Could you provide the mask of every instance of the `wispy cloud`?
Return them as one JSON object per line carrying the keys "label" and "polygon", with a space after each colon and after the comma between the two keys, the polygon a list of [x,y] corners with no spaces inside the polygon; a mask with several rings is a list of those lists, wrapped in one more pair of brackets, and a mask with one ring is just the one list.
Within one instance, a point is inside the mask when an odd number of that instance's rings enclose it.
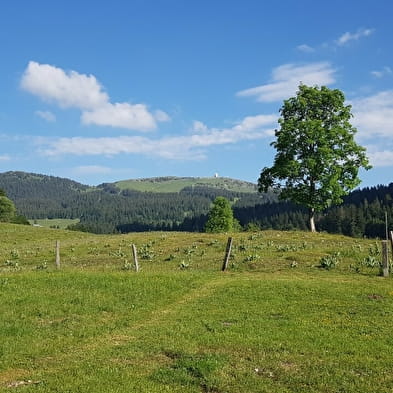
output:
{"label": "wispy cloud", "polygon": [[7,154],[3,155],[0,155],[0,161],[8,161],[12,158],[8,155]]}
{"label": "wispy cloud", "polygon": [[306,53],[311,53],[315,52],[315,49],[312,47],[306,44],[300,44],[302,45],[298,45],[296,48],[298,51]]}
{"label": "wispy cloud", "polygon": [[115,103],[111,103],[108,95],[104,90],[102,86],[93,75],[89,75],[81,74],[75,71],[66,72],[62,69],[48,64],[40,64],[34,61],[30,61],[21,79],[21,87],[25,90],[37,96],[46,101],[53,102],[63,108],[79,108],[82,112],[81,120],[85,124],[93,124],[101,126],[106,126],[117,127],[135,130],[144,131],[155,129],[158,121],[169,121],[169,116],[163,111],[150,112],[145,104]]}
{"label": "wispy cloud", "polygon": [[393,166],[393,150],[378,150],[377,148],[373,147],[367,147],[367,154],[373,167],[389,167]]}
{"label": "wispy cloud", "polygon": [[54,122],[56,121],[56,117],[52,112],[48,111],[41,111],[37,110],[36,112],[35,110],[35,114],[48,122]]}
{"label": "wispy cloud", "polygon": [[393,124],[391,120],[393,117],[393,90],[386,90],[371,96],[357,99],[351,101],[352,107],[352,111],[354,115],[353,123],[358,129],[359,135],[362,139],[366,139],[378,137],[393,138]]}
{"label": "wispy cloud", "polygon": [[393,72],[391,68],[387,66],[386,66],[379,70],[371,71],[371,73],[374,77],[378,78],[382,78],[389,75],[392,75]]}
{"label": "wispy cloud", "polygon": [[356,33],[346,32],[339,37],[336,41],[337,45],[342,46],[346,44],[351,41],[356,41],[360,39],[361,38],[369,36],[374,32],[374,29],[373,29],[367,28],[369,29],[358,29]]}
{"label": "wispy cloud", "polygon": [[251,88],[238,92],[236,96],[245,97],[256,97],[257,101],[264,102],[273,102],[280,101],[294,95],[300,83],[303,83],[307,85],[328,85],[334,83],[335,79],[334,75],[335,71],[328,62],[321,62],[302,65],[288,64],[282,65],[274,69],[272,73],[272,82],[270,83]]}
{"label": "wispy cloud", "polygon": [[73,137],[54,140],[41,141],[41,152],[47,156],[70,155],[86,156],[91,155],[102,155],[111,156],[121,154],[142,154],[151,157],[158,157],[176,160],[200,160],[206,158],[207,154],[206,150],[209,146],[232,144],[243,141],[260,139],[271,135],[272,129],[277,121],[277,115],[266,115],[248,116],[235,124],[230,128],[221,129],[215,128],[209,128],[201,122],[197,121],[193,123],[193,132],[189,135],[173,137],[166,137],[159,139],[153,139],[137,136],[129,136],[94,138]]}
{"label": "wispy cloud", "polygon": [[371,164],[375,167],[384,167],[393,166],[393,124],[391,120],[393,117],[393,90],[386,90],[370,96],[357,99],[351,101],[352,106],[352,110],[354,117],[352,123],[358,128],[358,138],[365,142],[373,142],[367,146],[367,153],[370,159]]}

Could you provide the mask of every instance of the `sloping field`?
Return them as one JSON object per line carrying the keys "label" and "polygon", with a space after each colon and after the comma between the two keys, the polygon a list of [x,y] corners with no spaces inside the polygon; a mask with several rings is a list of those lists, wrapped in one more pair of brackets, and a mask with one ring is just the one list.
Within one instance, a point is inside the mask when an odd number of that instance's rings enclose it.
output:
{"label": "sloping field", "polygon": [[[226,235],[154,233],[119,236],[104,236],[1,224],[0,228],[2,243],[0,258],[0,335],[0,391],[47,392],[370,392],[390,392],[393,388],[393,365],[391,328],[393,315],[392,281],[377,276],[378,270],[360,262],[377,255],[375,242],[320,234],[271,232],[233,234],[233,255],[227,272],[220,272],[226,244]],[[130,244],[137,244],[141,269],[138,274],[133,270]],[[61,270],[54,269],[54,242],[61,240]],[[319,267],[320,260],[328,255],[340,263],[330,271]]]}
{"label": "sloping field", "polygon": [[121,190],[127,189],[139,191],[159,192],[163,193],[170,192],[179,192],[186,187],[203,186],[213,187],[236,192],[252,193],[256,192],[256,186],[252,183],[228,178],[214,177],[209,178],[187,177],[182,178],[178,177],[164,177],[162,178],[156,178],[125,180],[114,183]]}

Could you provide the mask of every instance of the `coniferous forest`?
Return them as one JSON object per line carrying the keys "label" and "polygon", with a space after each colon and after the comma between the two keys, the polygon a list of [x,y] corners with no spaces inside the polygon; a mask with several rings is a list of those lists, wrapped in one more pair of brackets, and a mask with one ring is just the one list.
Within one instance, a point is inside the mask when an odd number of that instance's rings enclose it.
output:
{"label": "coniferous forest", "polygon": [[[217,196],[223,196],[231,202],[234,216],[245,230],[266,229],[289,230],[307,230],[308,216],[306,209],[292,203],[280,201],[275,193],[240,192],[229,188],[221,188],[204,185],[186,187],[177,192],[149,192],[118,188],[115,183],[105,183],[95,187],[84,185],[68,179],[22,172],[7,172],[0,174],[0,187],[15,204],[18,213],[30,219],[57,218],[80,219],[79,223],[73,225],[72,229],[100,233],[119,233],[160,230],[171,231],[203,231],[211,204]],[[383,185],[355,190],[344,199],[343,203],[318,214],[316,218],[317,230],[357,237],[385,238],[385,217],[387,216],[390,229],[393,223],[393,182],[387,186]]]}

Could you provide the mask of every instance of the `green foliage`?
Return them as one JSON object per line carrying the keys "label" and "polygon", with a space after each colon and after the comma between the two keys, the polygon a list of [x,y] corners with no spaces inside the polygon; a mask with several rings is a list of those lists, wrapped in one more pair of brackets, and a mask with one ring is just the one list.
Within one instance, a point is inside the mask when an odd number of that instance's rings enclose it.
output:
{"label": "green foliage", "polygon": [[329,270],[336,267],[339,264],[340,260],[340,252],[335,252],[333,253],[328,255],[321,258],[319,262],[321,267],[327,270]]}
{"label": "green foliage", "polygon": [[214,202],[212,207],[208,215],[208,219],[205,227],[205,231],[209,233],[214,233],[229,232],[233,231],[235,226],[234,221],[233,212],[229,202],[226,198],[222,197],[217,197]]}
{"label": "green foliage", "polygon": [[260,191],[266,191],[272,187],[281,190],[280,198],[290,200],[308,208],[310,212],[310,221],[311,229],[315,230],[313,218],[315,211],[320,211],[331,206],[342,202],[342,197],[347,194],[360,183],[358,176],[359,167],[370,168],[364,148],[356,144],[354,137],[356,130],[350,123],[351,113],[351,105],[344,105],[345,97],[339,89],[332,90],[324,86],[320,88],[300,85],[296,96],[285,101],[280,111],[281,115],[279,120],[280,128],[275,132],[276,140],[271,144],[277,151],[273,166],[262,170],[258,183]]}
{"label": "green foliage", "polygon": [[8,222],[12,221],[15,216],[16,212],[16,209],[14,203],[9,199],[5,196],[0,196],[0,222]]}
{"label": "green foliage", "polygon": [[30,223],[25,216],[21,215],[15,215],[11,220],[10,222],[15,223],[13,224],[30,225]]}
{"label": "green foliage", "polygon": [[366,256],[361,257],[353,264],[351,266],[352,269],[359,273],[365,270],[363,269],[370,270],[375,270],[376,268],[380,269],[382,266],[382,252],[379,245],[376,241],[375,243],[369,246],[368,251]]}

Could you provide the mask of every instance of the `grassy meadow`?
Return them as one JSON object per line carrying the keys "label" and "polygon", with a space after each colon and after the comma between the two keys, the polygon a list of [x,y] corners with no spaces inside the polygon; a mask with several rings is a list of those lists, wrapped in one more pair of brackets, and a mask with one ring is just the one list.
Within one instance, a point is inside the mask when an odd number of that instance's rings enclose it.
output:
{"label": "grassy meadow", "polygon": [[223,189],[227,189],[235,192],[254,193],[256,192],[256,186],[250,183],[228,178],[220,177],[206,177],[202,178],[194,177],[188,177],[182,178],[174,177],[172,178],[161,178],[139,179],[134,179],[119,181],[114,184],[121,190],[129,189],[144,192],[154,192],[167,193],[178,192],[187,187],[201,186],[216,187]]}
{"label": "grassy meadow", "polygon": [[[221,272],[228,234],[176,233],[158,232],[121,235],[98,235],[53,229],[0,224],[0,392],[196,392],[232,393],[237,392],[388,392],[393,391],[393,357],[392,353],[393,292],[392,279],[378,276],[379,245],[376,241],[321,234],[271,231],[233,234],[232,255],[227,272]],[[61,241],[61,270],[55,268],[55,240]],[[131,244],[136,244],[141,270],[134,272]]]}
{"label": "grassy meadow", "polygon": [[32,220],[29,220],[30,224],[47,228],[49,228],[66,229],[69,225],[75,224],[79,222],[79,219],[36,219]]}

